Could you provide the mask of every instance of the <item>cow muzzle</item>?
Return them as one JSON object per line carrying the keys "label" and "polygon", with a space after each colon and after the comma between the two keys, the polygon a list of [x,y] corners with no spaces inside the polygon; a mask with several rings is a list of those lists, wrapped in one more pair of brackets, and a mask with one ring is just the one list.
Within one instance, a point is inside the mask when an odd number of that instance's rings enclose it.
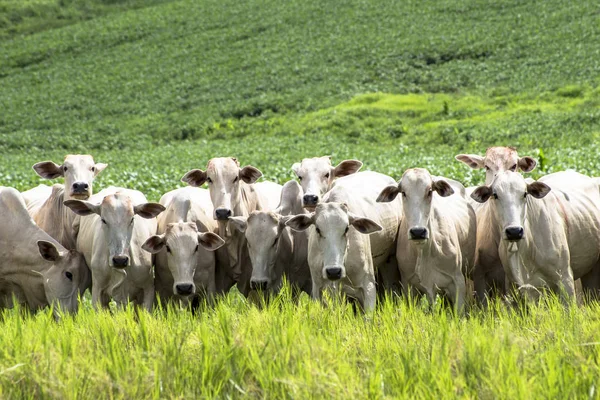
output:
{"label": "cow muzzle", "polygon": [[72,184],[71,190],[70,197],[80,200],[86,200],[91,196],[89,184],[84,182],[76,182]]}
{"label": "cow muzzle", "polygon": [[232,212],[230,209],[222,208],[217,208],[215,211],[215,216],[217,220],[222,220],[220,221],[228,220],[228,218],[232,216]]}
{"label": "cow muzzle", "polygon": [[334,281],[337,280],[341,279],[345,277],[345,271],[344,267],[340,266],[328,266],[324,268],[324,274],[326,279]]}
{"label": "cow muzzle", "polygon": [[522,239],[524,235],[524,231],[523,227],[519,226],[510,226],[505,229],[505,231],[506,239],[510,241],[517,241]]}
{"label": "cow muzzle", "polygon": [[303,207],[309,209],[314,209],[317,205],[319,201],[319,196],[312,194],[307,194],[303,196]]}
{"label": "cow muzzle", "polygon": [[192,283],[179,283],[175,285],[175,293],[178,295],[184,296],[188,296],[194,294],[195,290],[195,285]]}
{"label": "cow muzzle", "polygon": [[428,239],[429,235],[428,229],[424,227],[414,227],[410,229],[409,230],[409,239],[411,240],[418,241],[422,241]]}
{"label": "cow muzzle", "polygon": [[266,291],[269,283],[268,280],[251,280],[250,285],[251,290],[264,291]]}
{"label": "cow muzzle", "polygon": [[126,268],[129,264],[129,257],[125,255],[117,255],[119,256],[114,256],[112,259],[113,265],[111,265],[115,268],[120,269]]}

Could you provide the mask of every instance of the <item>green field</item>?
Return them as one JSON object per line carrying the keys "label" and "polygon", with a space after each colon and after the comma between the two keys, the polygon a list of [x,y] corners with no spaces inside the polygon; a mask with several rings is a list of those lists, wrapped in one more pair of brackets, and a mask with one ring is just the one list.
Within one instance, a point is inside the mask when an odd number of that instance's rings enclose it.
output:
{"label": "green field", "polygon": [[[591,1],[450,0],[428,1],[202,0],[0,0],[0,184],[23,190],[44,182],[30,168],[36,162],[49,159],[59,162],[66,153],[88,153],[109,165],[96,182],[95,190],[114,184],[142,190],[152,201],[181,184],[178,179],[191,168],[203,168],[210,157],[230,155],[259,168],[267,179],[283,182],[292,178],[291,165],[303,157],[330,154],[335,162],[348,158],[362,159],[366,168],[399,177],[406,168],[421,166],[471,185],[483,181],[483,174],[453,160],[455,153],[482,153],[490,145],[511,145],[540,161],[533,177],[568,168],[600,176],[600,5]],[[87,300],[78,316],[55,323],[49,312],[27,317],[17,310],[3,311],[0,364],[0,397],[7,398],[157,398],[212,397],[307,398],[451,398],[597,398],[600,392],[599,305],[564,308],[552,299],[525,312],[497,304],[487,311],[473,310],[469,317],[457,318],[438,306],[429,312],[422,303],[392,299],[382,304],[372,317],[355,316],[347,305],[325,308],[304,297],[295,305],[285,295],[265,309],[257,309],[233,293],[212,309],[195,316],[183,310],[161,310],[135,319],[132,310],[111,314],[94,312]]]}

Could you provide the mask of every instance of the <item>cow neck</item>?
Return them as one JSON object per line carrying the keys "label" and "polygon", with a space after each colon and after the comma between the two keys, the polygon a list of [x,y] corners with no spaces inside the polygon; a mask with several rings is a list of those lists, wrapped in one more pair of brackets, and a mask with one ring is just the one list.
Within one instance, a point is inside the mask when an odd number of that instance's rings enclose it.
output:
{"label": "cow neck", "polygon": [[[52,265],[48,262],[42,260],[40,255],[39,260],[28,257],[21,257],[12,263],[3,265],[1,280],[17,286],[25,297],[28,306],[32,309],[38,309],[44,307],[48,304],[43,283],[43,277],[41,274],[47,270]],[[48,263],[47,268],[40,268],[41,263]]]}
{"label": "cow neck", "polygon": [[70,198],[66,193],[63,185],[57,184],[52,187],[51,196],[46,200],[36,215],[36,223],[46,232],[67,249],[75,249],[76,245],[76,234],[79,228],[80,217],[62,203]]}

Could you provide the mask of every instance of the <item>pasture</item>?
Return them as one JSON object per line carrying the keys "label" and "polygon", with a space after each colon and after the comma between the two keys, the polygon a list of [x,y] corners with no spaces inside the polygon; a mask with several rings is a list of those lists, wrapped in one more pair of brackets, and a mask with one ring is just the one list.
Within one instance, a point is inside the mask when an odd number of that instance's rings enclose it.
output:
{"label": "pasture", "polygon": [[[533,177],[570,168],[589,175],[600,175],[600,31],[598,3],[547,1],[404,1],[393,5],[382,1],[212,1],[0,0],[0,185],[24,190],[44,182],[30,168],[36,161],[61,161],[66,153],[91,153],[96,161],[110,164],[95,182],[95,191],[113,184],[140,190],[153,202],[166,191],[185,185],[178,180],[191,168],[204,168],[209,157],[231,155],[262,170],[265,179],[283,182],[293,178],[290,166],[304,157],[329,154],[335,163],[347,157],[363,160],[365,167],[398,178],[406,168],[420,166],[470,185],[482,182],[485,176],[452,159],[458,153],[483,153],[489,145],[511,145],[539,161]],[[476,309],[461,319],[436,304],[431,311],[419,300],[386,299],[371,317],[356,316],[346,303],[326,308],[304,296],[295,305],[285,292],[264,310],[249,304],[234,291],[212,308],[195,315],[171,307],[135,317],[132,309],[111,313],[94,311],[87,296],[78,315],[55,322],[50,311],[30,316],[20,310],[3,310],[0,364],[0,396],[10,398],[182,398],[186,397],[351,398],[452,398],[598,398],[600,309],[597,304],[564,308],[553,297],[526,311],[496,303],[487,312]]]}

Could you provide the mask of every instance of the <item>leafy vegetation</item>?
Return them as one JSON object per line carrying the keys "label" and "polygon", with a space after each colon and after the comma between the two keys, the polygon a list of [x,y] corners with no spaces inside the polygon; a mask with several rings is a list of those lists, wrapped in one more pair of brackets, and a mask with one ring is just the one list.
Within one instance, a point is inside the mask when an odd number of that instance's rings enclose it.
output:
{"label": "leafy vegetation", "polygon": [[[595,2],[454,0],[385,2],[292,0],[288,1],[178,0],[0,0],[0,184],[24,190],[44,182],[30,168],[35,162],[50,159],[59,162],[66,153],[88,153],[109,165],[96,182],[96,190],[113,184],[142,190],[152,201],[177,186],[185,171],[204,166],[210,157],[231,155],[262,170],[266,179],[283,182],[293,177],[289,166],[304,157],[327,154],[336,162],[349,157],[363,160],[366,168],[399,177],[406,168],[421,166],[471,185],[481,182],[484,175],[452,160],[458,152],[482,153],[489,145],[511,145],[540,161],[532,177],[568,168],[599,176],[600,96],[600,8]],[[216,306],[197,315],[173,308],[135,317],[132,309],[110,313],[92,311],[87,297],[79,315],[54,322],[49,312],[27,317],[18,310],[3,311],[0,362],[0,397],[143,397],[286,397],[301,398],[466,397],[470,398],[597,397],[599,312],[597,304],[566,309],[553,299],[525,311],[496,304],[486,311],[474,310],[468,318],[456,318],[437,305],[430,311],[419,302],[388,300],[370,317],[355,316],[345,303],[327,309],[303,296],[296,305],[284,295],[265,309],[258,309],[232,293]]]}

